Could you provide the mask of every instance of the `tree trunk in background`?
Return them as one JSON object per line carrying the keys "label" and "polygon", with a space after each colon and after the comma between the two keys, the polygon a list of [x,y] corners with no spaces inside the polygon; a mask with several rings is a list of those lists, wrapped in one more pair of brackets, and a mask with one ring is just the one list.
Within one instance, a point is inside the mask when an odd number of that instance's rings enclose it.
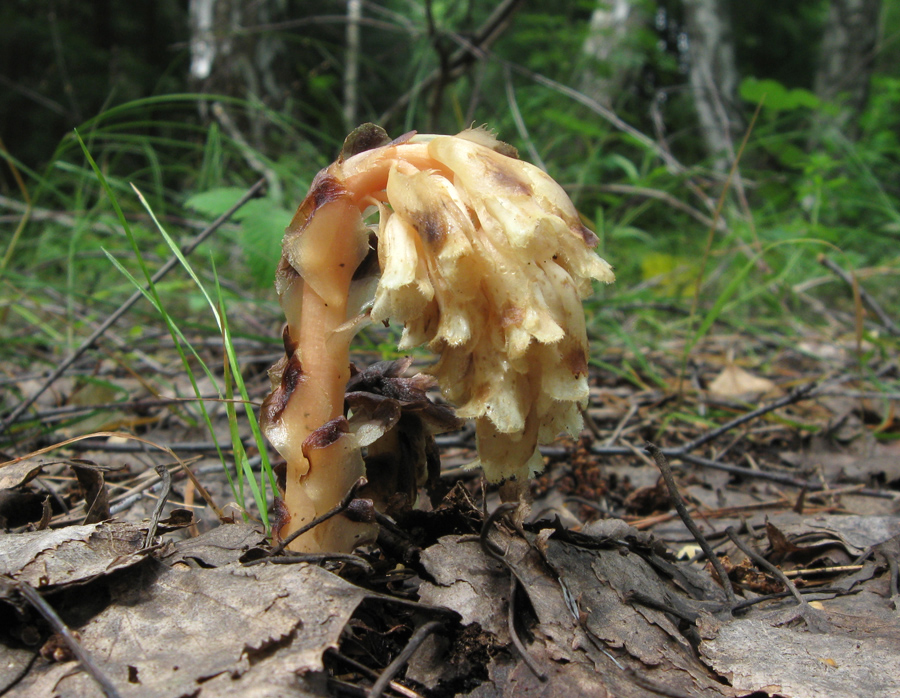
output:
{"label": "tree trunk in background", "polygon": [[[275,31],[244,31],[249,28],[269,24],[283,16],[287,7],[284,0],[265,0],[257,3],[246,0],[190,0],[189,9],[191,62],[190,76],[199,91],[256,100],[277,110],[288,96],[288,76],[284,74],[285,56],[285,46]],[[258,147],[263,141],[263,119],[251,118],[238,123],[240,127],[249,129],[252,142]],[[200,102],[201,113],[206,116],[207,102]]]}
{"label": "tree trunk in background", "polygon": [[856,136],[858,131],[856,119],[865,107],[868,99],[870,79],[873,68],[878,37],[881,0],[831,0],[829,12],[824,29],[814,85],[816,94],[822,99],[839,105],[839,113],[820,125],[836,127],[852,138]]}
{"label": "tree trunk in background", "polygon": [[345,126],[348,133],[357,126],[359,65],[360,57],[360,21],[362,17],[362,0],[347,0],[346,55],[344,74],[344,100],[343,109]]}
{"label": "tree trunk in background", "polygon": [[190,0],[189,7],[189,17],[191,38],[190,43],[191,58],[190,75],[193,80],[203,81],[209,77],[218,51],[217,41],[214,32],[214,19],[216,0]]}
{"label": "tree trunk in background", "polygon": [[631,38],[633,28],[647,20],[644,12],[630,0],[597,0],[597,6],[592,12],[588,34],[582,47],[583,53],[589,60],[579,79],[581,91],[604,106],[610,108],[629,80],[637,75],[645,58],[645,49],[636,45]]}
{"label": "tree trunk in background", "polygon": [[736,64],[731,21],[725,0],[683,0],[687,32],[689,40],[690,82],[704,142],[712,160],[712,167],[719,172],[727,171],[736,134],[740,133],[742,126],[737,103],[737,91],[739,80]]}

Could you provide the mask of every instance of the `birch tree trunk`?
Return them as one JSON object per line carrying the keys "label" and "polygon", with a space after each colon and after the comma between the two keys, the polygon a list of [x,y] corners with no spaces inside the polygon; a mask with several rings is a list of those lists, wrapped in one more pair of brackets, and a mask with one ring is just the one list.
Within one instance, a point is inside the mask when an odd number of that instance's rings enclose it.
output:
{"label": "birch tree trunk", "polygon": [[643,53],[630,39],[634,26],[646,22],[645,13],[631,0],[598,0],[591,16],[588,34],[582,46],[582,51],[588,61],[579,79],[581,91],[604,106],[611,108],[615,99],[630,79],[637,74],[644,59]]}
{"label": "birch tree trunk", "polygon": [[358,93],[359,65],[360,57],[360,21],[362,17],[362,0],[347,0],[346,55],[344,75],[344,103],[343,107],[345,126],[348,132],[357,127]]}
{"label": "birch tree trunk", "polygon": [[[286,48],[276,32],[244,31],[249,27],[268,24],[284,16],[287,8],[285,0],[264,0],[258,3],[247,0],[190,0],[189,9],[191,64],[190,76],[199,91],[245,98],[256,97],[260,102],[275,108],[281,107],[288,93],[289,77],[279,65],[285,63]],[[257,147],[262,142],[264,126],[262,118],[251,118],[237,126],[250,129],[250,138]],[[199,107],[205,117],[208,104],[201,100]]]}
{"label": "birch tree trunk", "polygon": [[689,40],[689,77],[703,140],[712,159],[712,168],[722,173],[729,168],[735,135],[743,129],[737,103],[737,90],[739,79],[736,63],[731,20],[724,0],[683,0],[687,32]]}
{"label": "birch tree trunk", "polygon": [[839,112],[819,125],[838,128],[853,139],[858,131],[856,120],[868,101],[870,79],[873,68],[878,38],[881,9],[881,0],[831,0],[829,12],[824,29],[814,85],[815,92],[822,100],[839,104]]}

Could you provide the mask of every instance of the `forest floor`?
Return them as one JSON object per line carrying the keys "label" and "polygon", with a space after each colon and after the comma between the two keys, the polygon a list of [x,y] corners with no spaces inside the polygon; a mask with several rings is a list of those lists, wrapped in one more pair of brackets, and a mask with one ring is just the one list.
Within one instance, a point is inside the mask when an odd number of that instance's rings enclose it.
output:
{"label": "forest floor", "polygon": [[[900,540],[900,394],[885,391],[900,380],[897,357],[820,333],[788,346],[737,333],[709,335],[683,362],[683,345],[675,341],[640,356],[610,348],[595,360],[585,430],[577,440],[561,439],[545,448],[546,471],[532,483],[529,502],[501,507],[498,492],[465,466],[475,456],[472,430],[437,437],[442,456],[441,497],[391,520],[383,519],[377,544],[348,555],[303,561],[273,552],[248,495],[242,513],[192,400],[165,399],[154,376],[168,376],[169,395],[192,393],[170,340],[145,336],[139,346],[81,360],[13,426],[0,470],[0,656],[0,696],[407,696],[819,696],[900,695],[900,617],[898,587]],[[270,344],[241,339],[236,344],[252,401],[269,391],[265,370],[277,357]],[[7,394],[28,395],[40,385],[41,372],[25,375],[10,362],[3,365]],[[222,402],[208,403],[217,438],[230,455],[228,412]],[[210,365],[223,365],[222,342],[215,336],[193,338]],[[240,433],[258,470],[247,424]],[[699,534],[690,531],[676,508],[683,506]],[[359,354],[355,361],[368,365],[382,356]],[[668,488],[660,470],[673,474],[676,492]],[[708,562],[707,546],[714,550],[721,572]]]}

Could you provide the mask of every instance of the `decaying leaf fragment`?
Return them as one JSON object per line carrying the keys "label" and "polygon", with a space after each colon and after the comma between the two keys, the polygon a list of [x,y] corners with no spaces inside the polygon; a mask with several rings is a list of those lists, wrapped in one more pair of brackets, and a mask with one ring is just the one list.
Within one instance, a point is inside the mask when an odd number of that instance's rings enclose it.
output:
{"label": "decaying leaf fragment", "polygon": [[[301,696],[322,695],[314,687],[314,674],[323,668],[322,655],[327,648],[336,647],[344,626],[367,592],[316,566],[263,565],[245,568],[234,565],[213,569],[174,570],[151,563],[110,581],[110,605],[78,629],[82,644],[123,698],[155,698],[281,695]],[[96,697],[102,695],[92,680],[74,661],[50,665],[40,663],[8,695],[17,698],[35,696]]]}
{"label": "decaying leaf fragment", "polygon": [[[541,685],[515,651],[508,660],[498,653],[488,666],[489,678],[472,696],[517,696],[532,690],[540,696],[617,696],[635,698],[660,694],[714,696],[733,695],[700,661],[674,615],[647,604],[669,607],[686,616],[697,617],[705,607],[715,607],[725,598],[708,578],[669,558],[657,541],[619,522],[603,522],[621,524],[616,531],[601,527],[591,536],[546,529],[526,539],[497,531],[492,535],[518,579],[519,593],[528,598],[528,606],[520,601],[515,615],[522,638],[540,672],[550,679]],[[449,535],[422,553],[422,563],[435,580],[420,586],[421,601],[449,606],[460,613],[463,625],[482,629],[483,643],[511,644],[507,623],[510,571],[483,553],[478,541]],[[411,665],[411,676],[432,688],[456,680],[464,658],[435,639]],[[646,604],[637,604],[629,597],[641,594]],[[664,687],[669,693],[654,693],[652,686]]]}
{"label": "decaying leaf fragment", "polygon": [[[587,341],[581,300],[592,292],[592,281],[612,282],[612,268],[592,251],[598,238],[584,226],[563,189],[541,170],[516,158],[514,150],[483,129],[469,129],[455,136],[409,134],[392,142],[380,128],[367,123],[348,137],[339,160],[318,174],[286,233],[275,283],[288,321],[284,334],[285,356],[271,371],[273,390],[262,409],[261,424],[271,443],[287,461],[287,483],[284,499],[290,519],[281,529],[284,535],[331,508],[366,471],[357,434],[338,420],[345,418],[344,388],[349,378],[349,341],[363,323],[392,320],[404,326],[400,350],[425,345],[441,357],[432,370],[446,398],[457,406],[459,417],[475,419],[480,463],[489,481],[527,477],[544,466],[536,445],[581,428],[580,406],[587,400]],[[294,548],[347,550],[373,534],[364,524],[353,524],[339,517],[298,539]],[[333,450],[317,464],[312,445],[327,442]],[[378,224],[368,228],[363,215],[378,213]]]}
{"label": "decaying leaf fragment", "polygon": [[108,522],[49,530],[18,533],[0,537],[0,575],[5,575],[17,581],[24,581],[36,588],[59,587],[82,583],[140,562],[146,556],[142,549],[146,530],[136,524]]}

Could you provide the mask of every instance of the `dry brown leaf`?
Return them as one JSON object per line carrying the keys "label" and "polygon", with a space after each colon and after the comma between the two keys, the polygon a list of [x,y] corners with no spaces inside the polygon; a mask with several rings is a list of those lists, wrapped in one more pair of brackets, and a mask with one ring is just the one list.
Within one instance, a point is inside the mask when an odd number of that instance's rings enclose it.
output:
{"label": "dry brown leaf", "polygon": [[[629,603],[625,595],[634,590],[672,605],[679,604],[684,592],[650,566],[639,554],[623,554],[631,545],[583,535],[565,542],[552,537],[553,531],[546,529],[534,541],[540,551],[518,536],[492,534],[511,564],[536,616],[536,624],[527,624],[528,614],[517,613],[517,624],[527,626],[534,637],[528,650],[549,681],[541,684],[517,655],[512,662],[500,654],[488,665],[489,679],[469,695],[482,697],[523,695],[556,696],[594,696],[613,695],[624,698],[650,695],[647,685],[660,685],[699,696],[731,695],[696,657],[689,643],[665,613]],[[437,584],[427,586],[428,601],[445,603],[462,614],[464,624],[478,624],[483,630],[494,629],[496,643],[504,645],[510,572],[483,554],[478,541],[466,542],[450,535],[424,552],[422,559]],[[441,674],[425,671],[427,663],[446,666],[447,659],[436,653],[420,662],[420,678],[428,674],[435,683]],[[650,550],[651,538],[625,526],[617,533],[632,534],[634,549]],[[697,585],[686,578],[684,584],[698,592]],[[677,567],[657,557],[660,564]]]}
{"label": "dry brown leaf", "polygon": [[710,393],[718,397],[735,400],[753,400],[776,389],[776,385],[771,380],[754,375],[730,362],[709,386]]}
{"label": "dry brown leaf", "polygon": [[146,532],[137,524],[110,522],[80,526],[72,526],[61,529],[19,533],[14,535],[0,536],[0,575],[7,575],[16,581],[24,581],[36,588],[57,587],[81,583],[133,565],[145,558],[141,549]]}
{"label": "dry brown leaf", "polygon": [[43,466],[41,463],[26,460],[21,462],[0,466],[0,490],[18,487],[27,483],[40,472]]}
{"label": "dry brown leaf", "polygon": [[[344,625],[367,592],[320,568],[303,564],[182,570],[169,569],[160,563],[149,563],[135,571],[115,578],[110,585],[111,605],[79,629],[82,644],[124,698],[155,698],[284,695],[289,684],[295,696],[313,692],[313,685],[301,679],[300,675],[321,670],[323,651],[336,646]],[[73,662],[54,665],[39,662],[21,684],[6,694],[11,698],[99,698],[102,694],[94,681]],[[241,680],[252,669],[254,682]],[[267,683],[273,692],[260,692]]]}

